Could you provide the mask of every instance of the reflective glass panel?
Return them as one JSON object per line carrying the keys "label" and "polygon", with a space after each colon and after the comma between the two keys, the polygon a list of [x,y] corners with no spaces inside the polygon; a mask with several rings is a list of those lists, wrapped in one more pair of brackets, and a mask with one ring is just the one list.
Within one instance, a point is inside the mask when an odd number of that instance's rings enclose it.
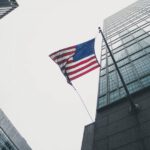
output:
{"label": "reflective glass panel", "polygon": [[0,127],[0,150],[17,150],[17,148],[15,146],[10,140],[7,136]]}

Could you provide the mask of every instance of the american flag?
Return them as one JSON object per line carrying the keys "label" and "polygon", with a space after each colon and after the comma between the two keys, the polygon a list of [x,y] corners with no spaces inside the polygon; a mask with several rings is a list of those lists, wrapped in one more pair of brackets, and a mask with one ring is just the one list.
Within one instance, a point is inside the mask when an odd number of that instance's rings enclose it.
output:
{"label": "american flag", "polygon": [[100,66],[98,62],[95,54],[94,47],[95,39],[91,39],[93,40],[90,40],[81,44],[80,44],[63,49],[60,50],[49,55],[52,60],[57,64],[58,64],[62,72],[65,76],[69,84],[72,80],[76,79],[93,70],[99,67]]}

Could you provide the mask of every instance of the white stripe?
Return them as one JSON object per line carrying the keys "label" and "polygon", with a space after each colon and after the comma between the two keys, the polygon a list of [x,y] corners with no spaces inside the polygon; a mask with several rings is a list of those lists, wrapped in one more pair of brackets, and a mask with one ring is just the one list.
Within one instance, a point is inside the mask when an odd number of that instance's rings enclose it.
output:
{"label": "white stripe", "polygon": [[67,70],[67,73],[74,71],[83,67],[89,64],[90,63],[97,61],[96,60],[96,58],[93,58],[93,59],[85,63],[74,68],[70,69]]}
{"label": "white stripe", "polygon": [[59,51],[56,53],[50,56],[53,60],[56,56],[57,56],[70,52],[72,52],[76,50],[77,49],[73,48],[71,49]]}
{"label": "white stripe", "polygon": [[75,54],[70,54],[72,55],[68,55],[64,57],[61,57],[61,58],[54,60],[57,61],[58,63],[64,60],[69,58]]}
{"label": "white stripe", "polygon": [[[89,56],[79,60],[80,61],[72,62],[67,64],[66,67],[71,67],[69,66],[75,65],[81,62],[94,56],[96,55],[94,54],[93,54]],[[73,58],[72,59],[73,61]]]}
{"label": "white stripe", "polygon": [[67,75],[70,77],[68,78],[72,78],[83,73],[92,68],[98,65],[98,63],[96,63],[78,72],[71,75]]}

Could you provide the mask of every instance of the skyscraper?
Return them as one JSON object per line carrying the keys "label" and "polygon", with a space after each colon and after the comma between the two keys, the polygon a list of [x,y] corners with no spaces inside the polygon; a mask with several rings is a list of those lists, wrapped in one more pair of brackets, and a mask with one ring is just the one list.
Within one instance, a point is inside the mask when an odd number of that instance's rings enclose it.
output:
{"label": "skyscraper", "polygon": [[17,7],[18,7],[18,5],[16,1],[14,0],[0,0],[0,19],[7,15],[9,13]]}
{"label": "skyscraper", "polygon": [[19,133],[12,124],[7,117],[0,108],[0,150],[31,150],[31,149],[25,140]]}
{"label": "skyscraper", "polygon": [[[150,81],[150,0],[139,0],[134,3],[104,20],[104,24],[103,31],[110,48],[112,52],[123,77],[129,91],[132,97],[132,100],[140,106],[140,110],[137,115],[130,113],[130,104],[123,86],[113,63],[109,53],[106,47],[104,42],[102,42],[101,62],[102,68],[101,66],[99,88],[97,107],[96,119],[94,123],[85,127],[84,137],[83,139],[82,150],[149,150],[150,148]],[[89,138],[89,136],[94,138]]]}

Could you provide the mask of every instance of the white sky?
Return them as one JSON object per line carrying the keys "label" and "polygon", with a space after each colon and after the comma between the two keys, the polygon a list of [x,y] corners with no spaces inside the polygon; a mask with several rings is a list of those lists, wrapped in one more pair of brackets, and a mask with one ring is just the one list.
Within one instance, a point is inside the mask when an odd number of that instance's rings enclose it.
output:
{"label": "white sky", "polygon": [[[103,19],[134,2],[136,0],[44,0],[40,1],[34,0],[17,0],[20,6],[0,21],[0,69],[0,106],[21,134],[27,141],[33,150],[80,150],[83,136],[84,126],[91,122],[77,95],[72,88],[67,83],[56,64],[48,57],[49,54],[57,50],[83,42],[97,36],[96,43],[96,52],[99,58],[100,52],[101,39],[98,33],[97,27],[103,23]],[[97,100],[98,82],[99,69],[96,70],[73,82],[86,103],[93,118],[95,118],[96,104]]]}

